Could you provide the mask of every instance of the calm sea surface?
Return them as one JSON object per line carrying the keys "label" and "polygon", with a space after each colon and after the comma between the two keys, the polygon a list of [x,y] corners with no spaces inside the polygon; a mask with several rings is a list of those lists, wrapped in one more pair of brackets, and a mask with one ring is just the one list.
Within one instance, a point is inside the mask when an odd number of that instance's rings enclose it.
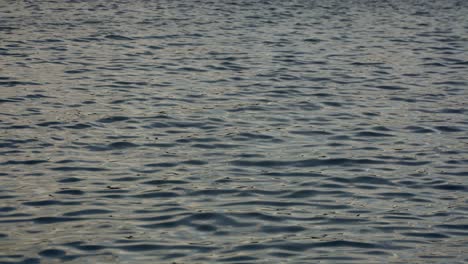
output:
{"label": "calm sea surface", "polygon": [[278,1],[245,0],[103,1],[0,1],[0,263],[416,263],[464,263],[468,256],[468,0],[431,1],[312,0]]}

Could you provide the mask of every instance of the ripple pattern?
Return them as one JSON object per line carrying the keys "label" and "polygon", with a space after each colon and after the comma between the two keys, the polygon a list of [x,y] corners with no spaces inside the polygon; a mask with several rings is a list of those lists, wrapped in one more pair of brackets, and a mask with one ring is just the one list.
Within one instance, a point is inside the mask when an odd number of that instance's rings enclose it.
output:
{"label": "ripple pattern", "polygon": [[468,263],[468,208],[467,203],[468,181],[468,2],[460,0],[358,1],[319,0],[269,1],[190,0],[186,1],[25,1],[0,0],[0,263],[442,263]]}

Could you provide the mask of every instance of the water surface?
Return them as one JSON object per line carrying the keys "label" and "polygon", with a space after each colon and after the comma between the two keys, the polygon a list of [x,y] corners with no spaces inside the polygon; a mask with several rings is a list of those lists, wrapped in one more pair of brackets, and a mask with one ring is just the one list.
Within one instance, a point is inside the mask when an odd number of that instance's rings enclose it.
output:
{"label": "water surface", "polygon": [[130,1],[0,1],[0,263],[398,263],[462,263],[467,260],[468,225],[468,107],[468,1],[304,1]]}

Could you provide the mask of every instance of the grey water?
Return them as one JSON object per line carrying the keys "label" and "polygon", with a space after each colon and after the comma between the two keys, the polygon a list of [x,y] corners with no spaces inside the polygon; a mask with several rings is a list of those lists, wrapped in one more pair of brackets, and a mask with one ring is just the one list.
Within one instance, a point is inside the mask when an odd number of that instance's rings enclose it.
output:
{"label": "grey water", "polygon": [[413,1],[331,0],[268,0],[42,1],[0,0],[0,263],[418,263],[463,263],[468,261],[468,1],[458,0]]}

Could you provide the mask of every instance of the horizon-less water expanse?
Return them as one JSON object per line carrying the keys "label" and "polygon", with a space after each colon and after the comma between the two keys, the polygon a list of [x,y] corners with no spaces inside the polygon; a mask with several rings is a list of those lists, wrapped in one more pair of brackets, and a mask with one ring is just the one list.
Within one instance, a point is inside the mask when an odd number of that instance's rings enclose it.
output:
{"label": "horizon-less water expanse", "polygon": [[0,1],[0,263],[418,263],[463,263],[468,261],[468,96],[468,1],[416,1],[326,0],[266,1],[257,0],[181,1]]}

